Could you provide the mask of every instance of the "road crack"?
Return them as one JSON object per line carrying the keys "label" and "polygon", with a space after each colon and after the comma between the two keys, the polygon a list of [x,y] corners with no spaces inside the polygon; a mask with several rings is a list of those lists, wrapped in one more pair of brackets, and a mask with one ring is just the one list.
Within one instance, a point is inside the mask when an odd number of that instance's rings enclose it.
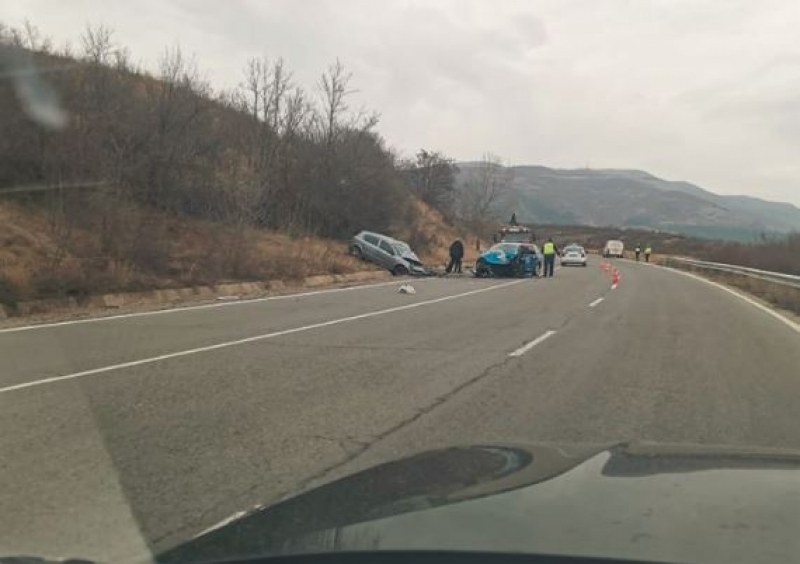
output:
{"label": "road crack", "polygon": [[[305,492],[313,484],[323,483],[339,469],[353,462],[374,446],[394,434],[412,425],[449,401],[457,395],[491,376],[494,372],[502,370],[512,363],[519,362],[520,358],[504,355],[500,360],[487,366],[474,376],[462,382],[445,393],[436,397],[428,404],[418,408],[409,416],[396,424],[379,433],[361,436],[346,435],[342,436],[316,434],[305,437],[335,444],[342,453],[342,458],[303,479],[290,488],[250,507],[247,513],[255,512],[274,505]],[[223,505],[221,503],[205,509],[199,517],[175,530],[161,535],[150,542],[156,544],[174,535],[186,532],[197,531],[207,516]],[[398,347],[351,345],[321,345],[321,348],[353,349],[396,350],[442,352],[454,352],[424,347]],[[585,307],[573,311],[547,329],[560,332],[579,316],[586,315]],[[246,498],[262,484],[258,483],[244,489],[236,498]],[[304,345],[282,343],[278,346],[304,347]],[[602,296],[607,297],[608,291]],[[320,344],[313,347],[320,348]]]}
{"label": "road crack", "polygon": [[[444,394],[437,397],[430,403],[418,409],[410,416],[382,432],[370,436],[370,440],[357,443],[357,448],[348,453],[343,447],[342,450],[347,453],[344,459],[338,461],[320,470],[299,482],[295,487],[276,497],[269,505],[276,503],[295,496],[306,490],[309,485],[318,481],[322,481],[333,472],[356,459],[377,443],[402,430],[438,408],[462,391],[476,384],[490,376],[494,371],[502,369],[519,359],[506,356],[501,360],[488,366],[476,375],[456,386]],[[353,440],[347,436],[346,440]],[[330,440],[335,440],[328,437],[324,437]]]}

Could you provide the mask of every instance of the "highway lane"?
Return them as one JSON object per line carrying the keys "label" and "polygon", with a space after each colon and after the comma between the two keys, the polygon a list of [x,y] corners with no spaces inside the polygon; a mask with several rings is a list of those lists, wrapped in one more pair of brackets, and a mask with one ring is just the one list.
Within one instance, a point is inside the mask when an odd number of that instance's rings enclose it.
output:
{"label": "highway lane", "polygon": [[[0,356],[8,369],[0,373],[0,388],[20,383],[169,353],[317,323],[328,320],[406,304],[408,300],[393,291],[397,285],[378,284],[362,287],[318,291],[294,296],[278,296],[273,298],[220,303],[203,306],[151,312],[141,315],[100,318],[88,322],[80,320],[63,324],[0,329]],[[453,293],[450,285],[434,284],[424,295],[430,300]],[[466,292],[478,286],[468,286]]]}
{"label": "highway lane", "polygon": [[435,280],[416,283],[417,295],[399,295],[394,285],[297,298],[0,334],[0,351],[16,355],[10,371],[4,360],[3,385],[25,382],[218,343],[377,312],[385,312],[261,340],[123,368],[0,394],[0,421],[5,431],[0,443],[3,476],[3,553],[39,553],[45,545],[62,555],[117,558],[172,545],[237,512],[375,463],[433,446],[496,440],[591,442],[639,438],[678,442],[800,447],[799,418],[792,402],[800,390],[800,348],[797,333],[750,305],[718,289],[662,269],[618,261],[624,280],[615,292],[595,263],[587,269],[560,269],[555,280]]}

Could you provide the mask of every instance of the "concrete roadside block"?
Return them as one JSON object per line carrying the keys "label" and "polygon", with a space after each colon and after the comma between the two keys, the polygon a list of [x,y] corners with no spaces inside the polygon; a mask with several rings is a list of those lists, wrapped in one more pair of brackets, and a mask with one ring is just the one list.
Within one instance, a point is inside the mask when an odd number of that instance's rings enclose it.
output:
{"label": "concrete roadside block", "polygon": [[91,296],[85,300],[83,304],[85,308],[90,309],[102,309],[106,307],[104,295],[94,295],[96,296]]}
{"label": "concrete roadside block", "polygon": [[150,291],[137,292],[129,294],[123,299],[126,305],[129,299],[131,304],[142,305],[158,304],[158,292],[154,290]]}
{"label": "concrete roadside block", "polygon": [[249,282],[247,283],[243,283],[241,284],[243,292],[247,294],[259,294],[265,292],[265,285],[260,282]]}
{"label": "concrete roadside block", "polygon": [[116,293],[88,296],[79,304],[75,298],[57,298],[21,302],[14,312],[0,306],[0,321],[12,317],[49,313],[63,313],[73,311],[119,309],[129,307],[179,303],[201,300],[213,300],[217,297],[262,295],[266,293],[283,293],[294,287],[321,288],[332,285],[387,280],[393,278],[390,272],[383,270],[369,270],[335,275],[315,275],[296,281],[273,280],[262,282],[242,282],[221,284],[214,286],[201,286],[172,289],[162,289],[138,292]]}
{"label": "concrete roadside block", "polygon": [[154,299],[159,303],[171,303],[180,301],[182,298],[179,291],[174,289],[166,289],[162,290],[156,290],[154,293]]}
{"label": "concrete roadside block", "polygon": [[181,300],[191,300],[199,298],[198,288],[189,287],[191,288],[181,288],[174,290],[178,295]]}
{"label": "concrete roadside block", "polygon": [[192,293],[194,298],[205,299],[209,299],[214,298],[215,294],[214,290],[210,287],[206,286],[198,286],[200,287],[191,288]]}
{"label": "concrete roadside block", "polygon": [[239,283],[228,283],[224,284],[219,284],[214,287],[216,294],[225,296],[226,295],[239,295],[242,291],[242,285]]}
{"label": "concrete roadside block", "polygon": [[266,285],[267,289],[272,292],[278,292],[286,290],[286,284],[281,280],[271,280]]}
{"label": "concrete roadside block", "polygon": [[313,288],[316,287],[326,286],[335,282],[334,276],[330,275],[319,275],[315,276],[306,277],[303,284],[304,286]]}
{"label": "concrete roadside block", "polygon": [[106,294],[101,296],[103,307],[110,308],[119,308],[125,305],[126,301],[125,294],[118,293],[120,294]]}
{"label": "concrete roadside block", "polygon": [[342,275],[345,282],[354,282],[385,279],[389,279],[393,276],[388,271],[380,270],[373,271],[361,271]]}
{"label": "concrete roadside block", "polygon": [[18,315],[29,315],[33,314],[73,310],[78,307],[77,301],[71,297],[66,298],[58,298],[35,300],[17,303],[17,311]]}

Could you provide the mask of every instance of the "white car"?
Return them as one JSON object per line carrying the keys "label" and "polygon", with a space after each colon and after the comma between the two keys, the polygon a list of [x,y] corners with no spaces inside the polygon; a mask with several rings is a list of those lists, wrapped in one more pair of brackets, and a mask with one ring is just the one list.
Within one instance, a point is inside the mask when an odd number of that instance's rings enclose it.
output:
{"label": "white car", "polygon": [[560,261],[562,266],[567,266],[572,265],[585,267],[587,264],[586,252],[584,248],[578,245],[575,244],[569,245],[562,250]]}

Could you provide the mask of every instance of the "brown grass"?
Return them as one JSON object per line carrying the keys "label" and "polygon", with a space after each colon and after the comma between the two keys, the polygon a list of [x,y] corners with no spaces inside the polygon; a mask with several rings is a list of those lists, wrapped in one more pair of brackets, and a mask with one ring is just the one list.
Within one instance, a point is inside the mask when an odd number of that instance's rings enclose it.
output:
{"label": "brown grass", "polygon": [[72,227],[67,238],[53,228],[42,211],[4,202],[0,204],[0,302],[13,308],[18,301],[49,297],[72,296],[80,299],[95,293],[171,288],[246,280],[297,280],[316,274],[341,274],[376,268],[348,256],[345,242],[310,237],[292,238],[284,234],[246,228],[236,229],[207,221],[176,219],[150,214],[147,220],[153,226],[152,237],[160,236],[157,261],[144,254],[136,260],[115,260],[101,253],[99,237],[91,231]]}
{"label": "brown grass", "polygon": [[800,314],[800,289],[773,283],[766,280],[730,273],[698,268],[679,261],[666,259],[661,261],[668,266],[678,268],[689,271],[715,281],[738,288],[771,304],[796,314]]}
{"label": "brown grass", "polygon": [[417,253],[423,262],[433,267],[446,265],[449,259],[449,247],[454,240],[461,239],[465,247],[464,263],[473,262],[477,259],[479,252],[476,248],[476,236],[460,230],[445,221],[441,213],[419,200],[415,200],[412,204],[409,217],[401,224],[394,226],[391,235],[408,243]]}

